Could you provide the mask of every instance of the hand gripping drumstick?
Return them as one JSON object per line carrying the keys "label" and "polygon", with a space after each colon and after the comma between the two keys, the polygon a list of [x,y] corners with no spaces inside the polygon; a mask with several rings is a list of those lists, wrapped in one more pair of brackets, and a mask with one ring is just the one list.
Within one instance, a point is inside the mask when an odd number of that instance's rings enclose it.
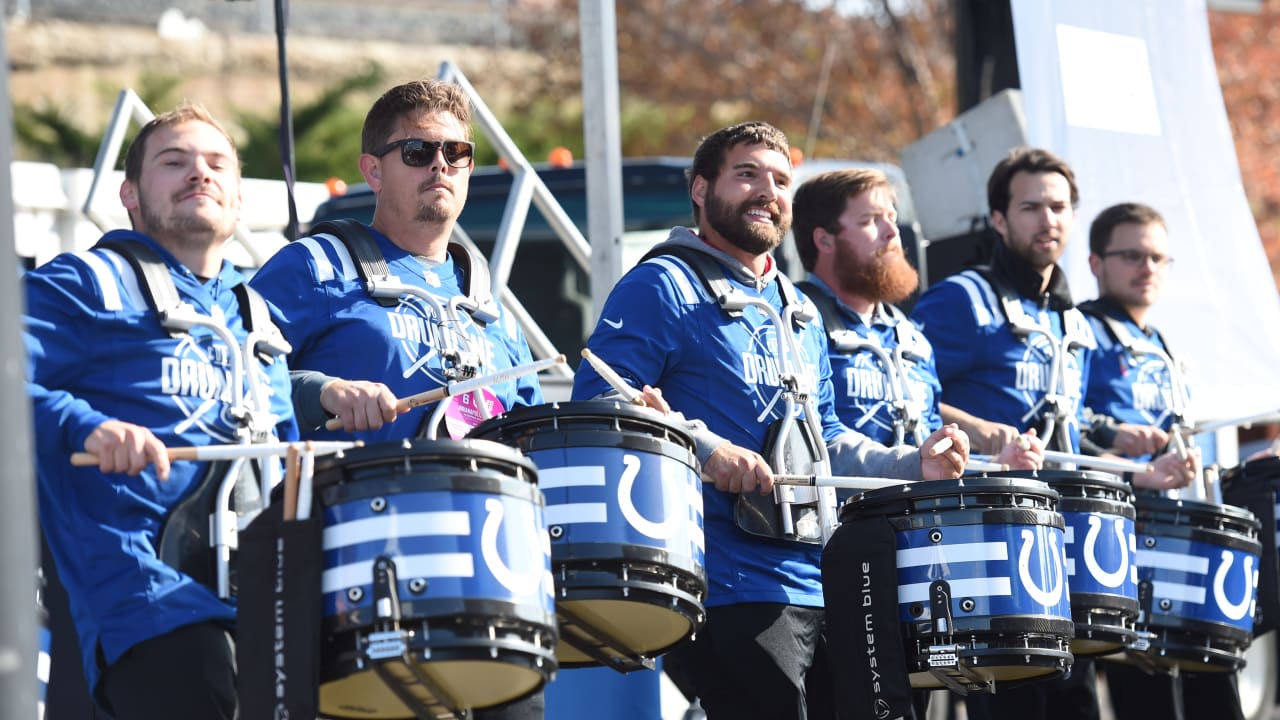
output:
{"label": "hand gripping drumstick", "polygon": [[[231,460],[242,458],[256,458],[285,455],[297,443],[262,443],[258,444],[227,444],[221,445],[172,447],[165,449],[170,461],[179,460],[202,461]],[[311,442],[314,452],[321,454],[331,453],[361,446],[364,442],[335,441]],[[71,455],[71,465],[78,467],[88,467],[98,465],[101,461],[96,454],[85,452],[76,452]]]}
{"label": "hand gripping drumstick", "polygon": [[[544,359],[502,370],[461,382],[445,385],[431,390],[401,398],[397,401],[396,410],[399,415],[417,407],[433,403],[448,397],[464,394],[525,375],[535,373],[566,362],[566,357],[561,353],[555,357]],[[332,418],[326,422],[325,428],[329,430],[338,430],[342,428],[341,418]]]}
{"label": "hand gripping drumstick", "polygon": [[627,384],[623,378],[604,361],[587,348],[583,348],[580,355],[589,362],[593,369],[615,390],[620,393],[623,399],[630,404],[645,405],[641,392]]}

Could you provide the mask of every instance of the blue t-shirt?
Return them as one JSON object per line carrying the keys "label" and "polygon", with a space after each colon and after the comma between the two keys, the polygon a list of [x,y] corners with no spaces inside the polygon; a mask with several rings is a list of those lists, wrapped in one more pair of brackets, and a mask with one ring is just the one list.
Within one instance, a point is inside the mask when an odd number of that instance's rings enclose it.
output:
{"label": "blue t-shirt", "polygon": [[[999,297],[990,284],[978,271],[968,270],[936,283],[920,298],[911,316],[933,346],[938,376],[942,386],[941,401],[985,420],[1006,424],[1023,431],[1033,427],[1042,428],[1041,415],[1051,379],[1054,358],[1053,345],[1037,332],[1027,339],[1015,336]],[[1079,452],[1079,432],[1083,416],[1083,383],[1089,372],[1089,356],[1084,349],[1077,347],[1066,355],[1066,384],[1061,390],[1068,407],[1067,427],[1071,447],[1057,449]],[[1043,307],[1037,300],[1018,295],[1018,305],[1026,316],[1060,342],[1067,330],[1090,339],[1092,334],[1078,310],[1055,311]]]}
{"label": "blue t-shirt", "polygon": [[[24,332],[35,424],[40,519],[68,595],[90,687],[96,686],[99,672],[95,655],[99,644],[109,665],[134,645],[193,622],[234,620],[234,605],[218,599],[215,592],[158,560],[156,546],[170,511],[195,491],[207,474],[207,462],[174,462],[168,481],[158,481],[150,465],[137,476],[101,473],[96,467],[71,467],[69,458],[101,422],[115,419],[147,427],[167,446],[197,446],[235,442],[230,357],[241,349],[228,347],[208,328],[198,326],[173,338],[143,295],[136,273],[120,255],[105,249],[64,254],[25,275],[27,309]],[[216,276],[203,282],[151,239],[130,231],[114,231],[103,238],[139,240],[163,257],[180,297],[202,315],[222,320],[239,343],[246,337],[234,286],[244,280],[227,261]],[[288,372],[282,359],[248,368],[264,379],[276,437],[284,442],[298,439],[291,406]]]}
{"label": "blue t-shirt", "polygon": [[[344,243],[328,234],[302,238],[278,251],[253,278],[251,285],[279,308],[284,318],[282,330],[294,349],[288,360],[292,369],[315,371],[337,378],[382,382],[400,399],[446,385],[440,317],[434,304],[406,294],[386,307],[370,296]],[[497,320],[482,326],[461,310],[454,332],[460,347],[475,354],[481,362],[480,375],[531,362],[531,355],[522,333],[509,312],[501,311]],[[443,307],[463,294],[464,272],[451,258],[437,264],[404,251],[380,233],[370,228],[393,276],[437,298]],[[540,404],[543,398],[535,374],[491,386],[489,390],[502,405],[491,410],[494,416],[515,406]],[[412,409],[378,430],[353,434],[368,443],[412,437],[435,404]],[[311,439],[351,438],[348,433],[303,427],[303,436]]]}
{"label": "blue t-shirt", "polygon": [[[911,321],[883,305],[877,305],[868,326],[856,312],[841,302],[820,278],[811,275],[808,280],[834,304],[839,317],[822,319],[839,323],[836,328],[828,327],[828,351],[837,413],[844,424],[886,445],[893,445],[896,437],[893,404],[895,397],[903,397],[907,405],[907,415],[916,418],[926,437],[943,425],[938,408],[941,391],[931,345]],[[896,370],[889,370],[871,349],[863,349],[848,353],[839,351],[829,335],[833,332],[850,332],[863,342],[874,344],[891,358],[897,348],[903,347],[902,366],[904,378],[899,382]],[[905,433],[904,442],[915,444],[912,433]]]}
{"label": "blue t-shirt", "polygon": [[[703,421],[714,434],[739,446],[762,453],[768,428],[783,416],[777,329],[760,309],[748,306],[739,318],[731,318],[710,296],[696,272],[675,256],[665,255],[641,263],[621,279],[610,294],[588,346],[635,387],[657,385],[674,411]],[[823,605],[819,545],[761,540],[738,529],[733,521],[737,494],[721,492],[708,483],[703,485],[708,607],[760,601],[819,607]],[[824,442],[851,442],[859,449],[859,465],[846,464],[833,452],[832,468],[835,473],[919,478],[919,454],[885,449],[843,427],[835,413],[825,335],[817,317],[794,332],[800,348],[802,371],[814,379]],[[685,228],[675,228],[668,243],[708,254],[719,262],[733,288],[755,298],[764,298],[780,315],[783,304],[772,271],[759,282],[744,279],[729,256],[713,251]],[[575,377],[573,399],[588,399],[610,391],[610,387],[584,362]]]}

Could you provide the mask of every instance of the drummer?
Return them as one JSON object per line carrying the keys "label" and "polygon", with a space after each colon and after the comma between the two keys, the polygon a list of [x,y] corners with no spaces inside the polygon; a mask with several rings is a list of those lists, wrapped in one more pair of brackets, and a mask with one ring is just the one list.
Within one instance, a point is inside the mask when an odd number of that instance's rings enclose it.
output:
{"label": "drummer", "polygon": [[[845,424],[886,445],[915,444],[943,425],[938,403],[941,390],[930,344],[917,327],[893,304],[905,300],[919,288],[919,274],[904,255],[897,224],[896,195],[888,178],[879,169],[842,169],[816,175],[797,189],[794,208],[796,246],[809,280],[798,285],[818,307],[826,329],[837,413]],[[865,559],[865,538],[842,527],[827,544],[823,557],[825,599],[828,607],[827,640],[832,664],[839,676],[859,678],[857,666],[846,670],[842,664],[867,658],[866,632],[861,621],[847,630],[830,608],[860,604],[854,567]],[[1043,464],[1043,444],[1034,428],[1006,442],[995,461],[1014,469],[1038,470]],[[840,697],[844,704],[859,702],[859,697]]]}
{"label": "drummer", "polygon": [[[293,397],[302,437],[387,441],[431,434],[443,424],[448,434],[459,438],[472,426],[513,406],[542,404],[543,399],[536,376],[530,375],[457,397],[446,407],[417,408],[397,418],[396,399],[460,380],[527,363],[532,358],[524,336],[510,315],[488,293],[488,274],[479,255],[459,254],[449,240],[465,202],[474,161],[468,99],[457,84],[417,79],[389,89],[373,104],[364,121],[359,169],[377,197],[372,223],[357,230],[367,232],[391,275],[413,290],[389,299],[373,298],[362,279],[358,252],[334,234],[313,235],[280,249],[255,276],[252,284],[282,311],[284,332],[295,351],[289,358],[293,373]],[[475,718],[525,719],[543,717],[543,697],[541,693],[501,709],[476,711]],[[334,416],[342,422],[340,431],[325,431],[323,424]],[[460,297],[477,311],[452,310]],[[453,328],[452,342],[446,343],[445,326]],[[434,302],[414,295],[414,291],[430,295]]]}
{"label": "drummer", "polygon": [[[1169,451],[1171,423],[1180,421],[1186,395],[1168,363],[1170,353],[1160,333],[1147,322],[1150,311],[1158,299],[1173,262],[1165,220],[1153,207],[1137,203],[1122,203],[1104,209],[1090,226],[1090,268],[1097,281],[1099,297],[1080,306],[1089,318],[1097,340],[1085,397],[1089,421],[1082,438],[1082,451],[1092,454],[1112,453],[1141,460]],[[1225,673],[1164,675],[1145,673],[1132,666],[1108,663],[1105,670],[1116,719],[1158,717],[1179,719],[1209,717],[1243,718],[1234,674]],[[1200,458],[1193,452],[1182,466],[1162,457],[1158,471],[1131,476],[1135,488],[1165,490],[1185,487],[1197,477]]]}
{"label": "drummer", "polygon": [[[786,428],[784,373],[815,379],[816,404],[807,405],[820,421],[822,438],[808,438],[827,447],[835,473],[935,480],[959,476],[967,459],[968,439],[952,425],[926,439],[927,448],[947,437],[950,447],[933,457],[911,448],[888,449],[841,425],[835,415],[821,325],[815,319],[780,330],[756,304],[738,310],[720,299],[767,303],[775,315],[789,314],[805,303],[770,257],[791,224],[792,166],[786,136],[770,124],[746,122],[713,132],[697,148],[688,180],[696,228],[678,227],[616,285],[606,302],[588,347],[633,386],[658,386],[673,409],[704,422],[694,432],[698,458],[710,483],[703,488],[708,585],[706,625],[687,649],[694,683],[709,718],[831,718],[831,678],[822,649],[823,599],[818,563],[822,545],[797,539],[761,537],[739,525],[744,504],[763,517],[782,511],[773,503],[774,471],[766,460],[770,426]],[[610,385],[585,364],[575,378],[574,399],[586,399],[610,393]],[[780,332],[792,332],[802,357],[790,356]],[[767,501],[766,506],[751,501],[751,495]]]}
{"label": "drummer", "polygon": [[[933,347],[942,390],[941,413],[943,420],[957,423],[971,435],[975,449],[993,454],[1032,427],[1038,427],[1050,450],[1078,453],[1084,379],[1089,371],[1089,358],[1083,347],[1093,343],[1089,326],[1073,303],[1064,272],[1057,264],[1070,235],[1079,198],[1074,172],[1064,160],[1043,149],[1022,147],[1011,150],[995,167],[986,184],[991,223],[998,236],[989,265],[967,270],[933,285],[922,297],[911,314]],[[1099,711],[1092,662],[1078,659],[1069,679],[1037,683],[987,694],[971,694],[967,700],[969,717],[975,720],[1054,717],[1099,718]]]}

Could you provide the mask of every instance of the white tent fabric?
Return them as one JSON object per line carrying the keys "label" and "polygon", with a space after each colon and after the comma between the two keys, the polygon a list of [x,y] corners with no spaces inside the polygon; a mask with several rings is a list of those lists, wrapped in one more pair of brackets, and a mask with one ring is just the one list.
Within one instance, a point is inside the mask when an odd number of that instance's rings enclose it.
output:
{"label": "white tent fabric", "polygon": [[1246,198],[1213,57],[1204,0],[1071,0],[1012,0],[1012,10],[1029,144],[1047,148],[1064,157],[1077,173],[1082,198],[1064,262],[1077,301],[1096,296],[1096,284],[1088,268],[1088,226],[1100,210],[1117,202],[1136,201],[1153,205],[1167,218],[1175,262],[1151,320],[1164,332],[1176,354],[1190,366],[1195,420],[1236,418],[1280,408],[1280,300]]}

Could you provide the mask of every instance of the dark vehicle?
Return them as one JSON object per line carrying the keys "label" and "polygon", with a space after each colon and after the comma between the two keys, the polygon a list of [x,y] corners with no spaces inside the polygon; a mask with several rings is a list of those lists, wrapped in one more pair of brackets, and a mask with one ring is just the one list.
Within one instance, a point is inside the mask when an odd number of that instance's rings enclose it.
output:
{"label": "dark vehicle", "polygon": [[[530,206],[508,285],[555,346],[569,357],[576,358],[592,328],[590,285],[586,272],[579,267],[535,204]],[[622,172],[625,246],[642,251],[664,236],[672,226],[692,223],[685,173],[689,161],[683,157],[625,160]],[[508,200],[513,175],[499,166],[477,167],[471,177],[467,202],[458,224],[486,255],[491,255]],[[564,168],[534,165],[536,172],[583,235],[588,227],[585,166],[577,164]],[[362,184],[319,205],[311,224],[337,218],[353,218],[366,223],[373,217],[374,197],[367,185]]]}

